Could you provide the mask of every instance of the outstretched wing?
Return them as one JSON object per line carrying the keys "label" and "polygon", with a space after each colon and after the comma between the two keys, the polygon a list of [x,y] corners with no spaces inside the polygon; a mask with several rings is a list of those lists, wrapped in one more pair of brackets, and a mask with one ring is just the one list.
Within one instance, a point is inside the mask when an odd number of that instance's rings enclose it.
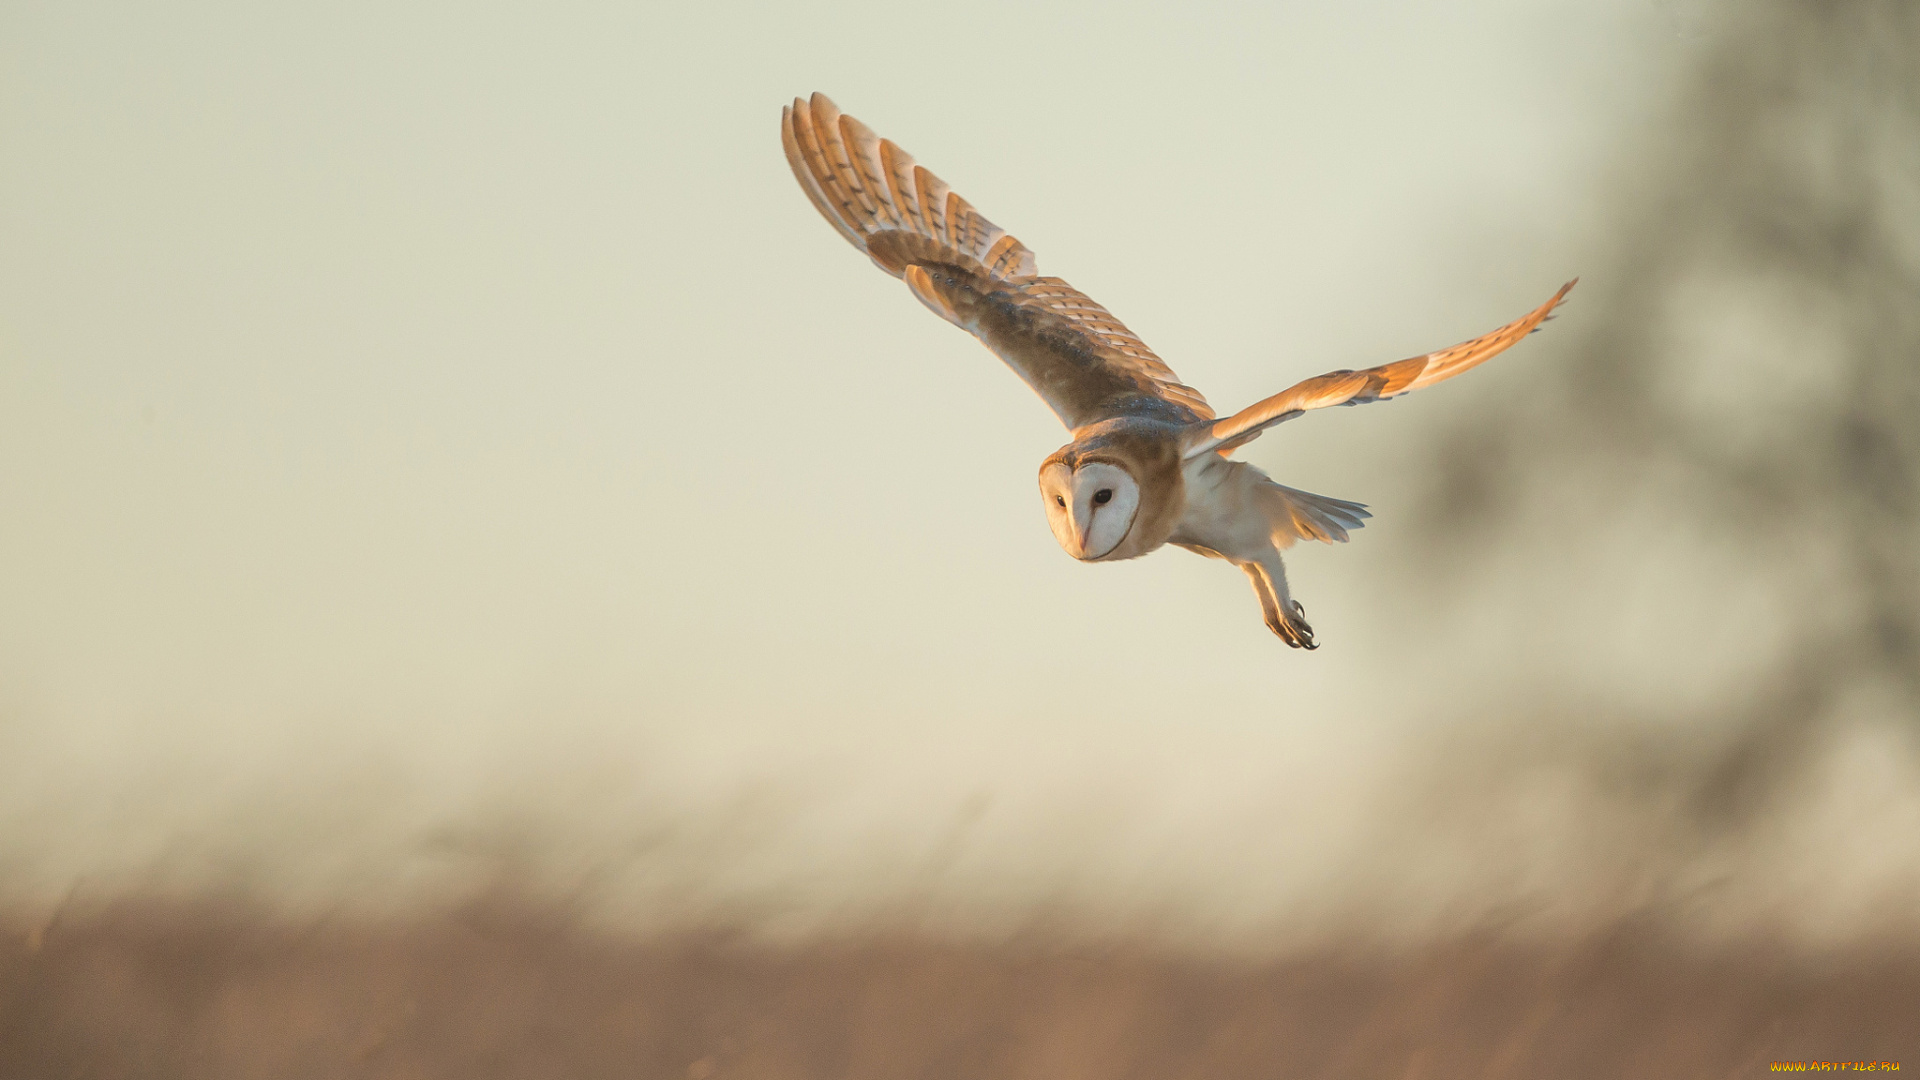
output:
{"label": "outstretched wing", "polygon": [[803,190],[829,223],[884,271],[904,279],[915,296],[935,313],[974,334],[1022,377],[1071,430],[1115,416],[1140,415],[1193,424],[1215,417],[1207,403],[1110,312],[1060,279],[1037,276],[1033,252],[984,217],[892,142],[881,138],[819,93],[782,110],[782,136],[787,158]]}
{"label": "outstretched wing", "polygon": [[1543,323],[1577,282],[1578,278],[1564,285],[1551,299],[1524,317],[1483,336],[1440,351],[1360,371],[1342,370],[1311,378],[1213,424],[1183,450],[1188,460],[1210,451],[1225,452],[1252,440],[1267,428],[1296,417],[1309,410],[1333,406],[1356,405],[1398,396],[1450,378],[1486,361],[1521,340]]}

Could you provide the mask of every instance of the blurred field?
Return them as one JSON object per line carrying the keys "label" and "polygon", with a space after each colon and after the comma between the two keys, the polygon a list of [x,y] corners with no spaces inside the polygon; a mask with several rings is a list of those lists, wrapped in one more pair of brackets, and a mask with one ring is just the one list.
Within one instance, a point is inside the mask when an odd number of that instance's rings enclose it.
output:
{"label": "blurred field", "polygon": [[309,1077],[579,1078],[1236,1077],[1736,1077],[1763,1074],[1772,1059],[1920,1060],[1920,956],[1859,954],[1820,962],[1785,960],[1755,948],[1698,955],[1630,927],[1552,948],[1467,939],[1394,956],[1324,951],[1251,966],[1183,958],[1123,942],[1063,951],[1038,936],[988,946],[885,933],[779,949],[718,935],[643,941],[596,935],[557,911],[496,900],[413,920],[279,923],[240,903],[159,904],[131,901],[32,928],[13,920],[0,959],[0,1077],[200,1078],[206,1080]]}

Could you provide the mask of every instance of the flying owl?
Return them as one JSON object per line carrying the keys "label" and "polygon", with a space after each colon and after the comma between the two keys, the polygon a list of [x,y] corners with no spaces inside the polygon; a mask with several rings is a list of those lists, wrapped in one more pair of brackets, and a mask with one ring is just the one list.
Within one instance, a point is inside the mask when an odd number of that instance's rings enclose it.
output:
{"label": "flying owl", "polygon": [[817,93],[782,110],[782,141],[792,170],[813,205],[846,240],[906,286],[931,311],[977,337],[1040,395],[1070,431],[1073,440],[1044,459],[1039,470],[1039,491],[1052,533],[1066,553],[1086,563],[1136,558],[1168,544],[1232,563],[1250,579],[1268,628],[1294,648],[1317,648],[1313,632],[1289,590],[1280,554],[1298,540],[1343,541],[1370,516],[1363,505],[1279,485],[1254,465],[1227,456],[1267,429],[1313,409],[1386,400],[1460,374],[1512,346],[1549,318],[1574,281],[1528,315],[1486,335],[1440,351],[1360,371],[1340,370],[1311,378],[1223,419],[1110,312],[1057,277],[1038,276],[1034,254],[897,147]]}

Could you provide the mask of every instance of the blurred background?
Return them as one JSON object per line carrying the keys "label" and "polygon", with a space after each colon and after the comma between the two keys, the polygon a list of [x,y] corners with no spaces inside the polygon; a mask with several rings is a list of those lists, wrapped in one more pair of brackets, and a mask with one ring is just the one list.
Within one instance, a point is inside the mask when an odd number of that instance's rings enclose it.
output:
{"label": "blurred background", "polygon": [[[1920,10],[1905,0],[1162,6],[335,5],[312,11],[198,0],[172,4],[8,3],[0,12],[0,749],[0,1074],[11,1076],[1490,1076],[1745,1075],[1778,1058],[1871,1059],[1920,1047]],[[1295,548],[1290,574],[1325,647],[1298,654],[1267,633],[1241,575],[1178,551],[1105,567],[1061,556],[1032,494],[1036,464],[1066,436],[996,359],[846,247],[799,193],[778,148],[778,107],[816,89],[897,142],[1127,323],[1224,412],[1324,370],[1386,362],[1484,333],[1583,279],[1552,325],[1472,376],[1393,405],[1306,417],[1241,452],[1286,484],[1370,504],[1377,517],[1346,546]]]}

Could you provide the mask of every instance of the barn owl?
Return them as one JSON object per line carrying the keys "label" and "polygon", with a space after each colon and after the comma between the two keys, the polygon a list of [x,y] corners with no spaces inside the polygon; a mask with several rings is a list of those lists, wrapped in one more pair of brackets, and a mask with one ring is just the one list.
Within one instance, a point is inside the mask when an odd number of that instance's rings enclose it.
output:
{"label": "barn owl", "polygon": [[1314,409],[1389,399],[1459,374],[1510,347],[1545,321],[1575,282],[1518,321],[1454,347],[1365,370],[1339,370],[1307,380],[1223,419],[1113,314],[1057,277],[1038,276],[1033,252],[983,216],[910,156],[817,93],[781,111],[785,154],[802,189],[830,225],[936,314],[977,337],[1031,387],[1069,428],[1073,440],[1042,461],[1038,486],[1049,525],[1060,546],[1075,559],[1092,563],[1136,558],[1169,544],[1234,564],[1250,579],[1267,626],[1293,648],[1318,647],[1302,606],[1291,596],[1280,554],[1300,538],[1341,543],[1370,516],[1364,505],[1280,486],[1254,465],[1227,456],[1267,429]]}

